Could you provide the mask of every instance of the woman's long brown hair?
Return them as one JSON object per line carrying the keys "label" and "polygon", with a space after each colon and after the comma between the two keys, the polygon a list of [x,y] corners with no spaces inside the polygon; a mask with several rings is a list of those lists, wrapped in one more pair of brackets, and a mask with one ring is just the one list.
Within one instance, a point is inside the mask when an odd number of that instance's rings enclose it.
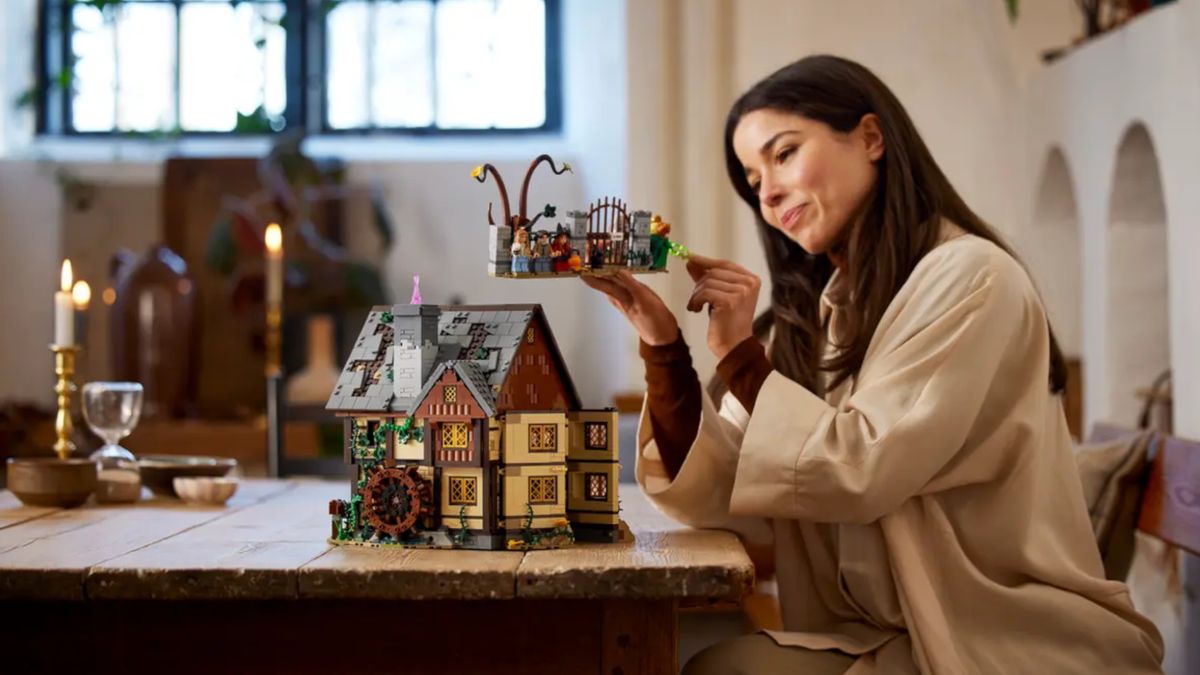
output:
{"label": "woman's long brown hair", "polygon": [[[755,85],[735,102],[726,121],[724,144],[727,171],[736,191],[754,212],[772,283],[770,308],[754,321],[755,336],[764,337],[774,329],[769,356],[775,369],[819,395],[824,393],[822,373],[829,373],[829,389],[858,373],[872,336],[885,311],[920,260],[938,244],[942,218],[951,221],[969,233],[988,240],[1017,257],[1001,237],[966,205],[934,160],[902,105],[882,81],[860,64],[838,57],[818,54],[790,64]],[[869,113],[877,115],[886,151],[877,164],[877,185],[838,249],[846,261],[841,270],[854,301],[847,307],[844,340],[827,360],[822,356],[825,328],[819,320],[819,297],[834,269],[826,255],[812,255],[763,220],[758,200],[732,147],[733,134],[742,116],[763,108],[799,115],[826,124],[837,132],[848,133]],[[1067,371],[1062,354],[1051,329],[1049,387],[1056,394],[1065,388]],[[708,390],[715,395],[723,391],[724,383],[715,377]]]}

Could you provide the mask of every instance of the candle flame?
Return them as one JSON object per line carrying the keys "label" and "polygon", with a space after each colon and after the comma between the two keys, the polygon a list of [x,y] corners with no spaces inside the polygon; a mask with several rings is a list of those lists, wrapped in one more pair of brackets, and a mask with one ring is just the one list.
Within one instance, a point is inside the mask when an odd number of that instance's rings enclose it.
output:
{"label": "candle flame", "polygon": [[77,310],[86,310],[89,305],[91,297],[91,291],[90,286],[86,281],[80,280],[73,285],[72,292],[72,296],[74,304]]}
{"label": "candle flame", "polygon": [[271,223],[266,227],[265,238],[265,243],[267,250],[273,253],[280,251],[282,247],[282,235],[280,226],[275,223]]}
{"label": "candle flame", "polygon": [[60,287],[63,292],[71,292],[73,280],[72,266],[69,259],[64,259],[62,266],[60,280]]}

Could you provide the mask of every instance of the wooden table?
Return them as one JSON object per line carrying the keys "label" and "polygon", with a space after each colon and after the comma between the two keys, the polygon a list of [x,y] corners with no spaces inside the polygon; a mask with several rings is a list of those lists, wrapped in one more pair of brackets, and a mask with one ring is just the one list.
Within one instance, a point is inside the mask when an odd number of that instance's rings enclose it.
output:
{"label": "wooden table", "polygon": [[753,567],[738,539],[728,532],[687,530],[658,514],[634,485],[621,485],[622,515],[634,533],[634,542],[613,545],[583,544],[567,549],[521,553],[329,546],[328,500],[347,494],[346,482],[247,480],[226,507],[204,509],[161,498],[123,507],[89,506],[71,510],[24,507],[8,492],[0,492],[0,659],[0,672],[133,671],[180,672],[367,672],[676,673],[676,612],[680,604],[739,601],[753,586]]}

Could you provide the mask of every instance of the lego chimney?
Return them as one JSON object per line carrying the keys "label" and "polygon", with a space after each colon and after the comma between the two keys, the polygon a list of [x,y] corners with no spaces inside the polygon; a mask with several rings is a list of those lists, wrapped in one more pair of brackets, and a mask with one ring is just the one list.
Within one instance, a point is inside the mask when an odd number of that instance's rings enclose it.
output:
{"label": "lego chimney", "polygon": [[394,392],[398,406],[406,410],[423,386],[435,363],[438,349],[437,333],[440,309],[437,305],[396,305],[392,307],[394,336],[393,357],[393,374]]}

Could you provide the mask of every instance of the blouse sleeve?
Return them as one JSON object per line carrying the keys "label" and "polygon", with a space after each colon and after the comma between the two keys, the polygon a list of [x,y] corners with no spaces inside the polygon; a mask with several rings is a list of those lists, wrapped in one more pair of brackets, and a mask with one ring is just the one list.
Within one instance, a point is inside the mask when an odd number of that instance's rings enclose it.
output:
{"label": "blouse sleeve", "polygon": [[1046,368],[1046,329],[1039,303],[1019,265],[1008,257],[1009,264],[978,267],[963,274],[941,273],[918,284],[880,323],[851,395],[837,408],[775,371],[764,382],[736,459],[725,446],[711,458],[713,471],[734,471],[729,509],[736,515],[790,518],[823,522],[870,523],[919,493],[963,451],[985,406],[1002,406],[1005,392],[1015,391],[1014,381]]}
{"label": "blouse sleeve", "polygon": [[769,547],[774,537],[767,519],[755,517],[737,517],[730,513],[730,499],[741,441],[748,414],[731,394],[724,395],[719,411],[707,392],[703,392],[698,430],[677,474],[672,478],[663,462],[650,425],[648,406],[644,404],[639,424],[635,473],[637,482],[652,503],[665,514],[677,521],[693,527],[731,530],[748,542]]}

